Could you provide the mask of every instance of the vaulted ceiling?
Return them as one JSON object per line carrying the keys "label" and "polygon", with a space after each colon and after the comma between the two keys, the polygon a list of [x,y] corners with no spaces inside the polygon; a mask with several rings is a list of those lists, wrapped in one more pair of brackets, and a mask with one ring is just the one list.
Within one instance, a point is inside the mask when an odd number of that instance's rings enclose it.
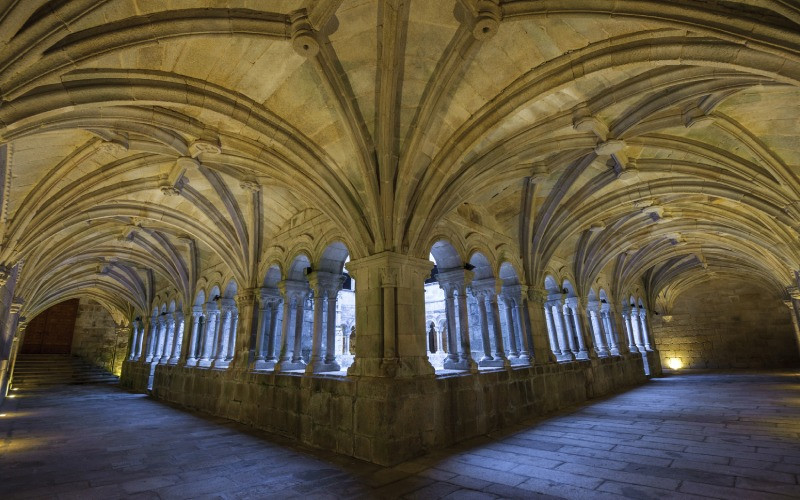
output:
{"label": "vaulted ceiling", "polygon": [[289,253],[300,239],[342,239],[355,259],[388,249],[426,258],[435,235],[465,221],[509,246],[526,283],[540,285],[554,262],[567,269],[584,295],[601,272],[612,277],[614,294],[642,282],[651,300],[664,300],[715,276],[733,276],[765,283],[779,294],[792,283],[792,272],[800,267],[800,3],[795,0],[704,1],[608,0],[323,0],[319,1],[197,0],[9,0],[0,5],[0,134],[6,173],[2,198],[0,264],[25,263],[18,293],[31,314],[66,298],[87,293],[118,312],[146,311],[157,287],[170,286],[189,303],[202,269],[223,265],[242,286],[258,286],[277,247]]}

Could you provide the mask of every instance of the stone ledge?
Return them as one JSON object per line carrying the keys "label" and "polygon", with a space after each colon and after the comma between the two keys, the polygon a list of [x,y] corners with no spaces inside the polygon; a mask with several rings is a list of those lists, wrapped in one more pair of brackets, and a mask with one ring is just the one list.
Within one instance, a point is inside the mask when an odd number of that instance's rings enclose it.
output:
{"label": "stone ledge", "polygon": [[[401,379],[330,376],[303,376],[299,374],[247,373],[158,365],[155,370],[152,394],[155,398],[234,420],[314,446],[380,464],[390,465],[463,440],[497,430],[529,418],[542,416],[590,399],[607,395],[645,382],[642,358],[636,354],[617,357],[526,367],[472,374],[449,375],[435,378]],[[149,365],[126,362],[121,385],[142,392],[147,384]]]}

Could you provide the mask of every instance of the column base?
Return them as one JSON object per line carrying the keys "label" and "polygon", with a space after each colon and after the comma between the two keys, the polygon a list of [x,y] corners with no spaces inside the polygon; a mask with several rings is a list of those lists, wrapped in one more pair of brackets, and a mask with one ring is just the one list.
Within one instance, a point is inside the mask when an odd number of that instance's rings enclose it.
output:
{"label": "column base", "polygon": [[167,363],[167,364],[172,365],[177,365],[179,361],[179,358],[175,357],[171,358],[170,357]]}
{"label": "column base", "polygon": [[586,351],[580,351],[576,354],[575,358],[579,360],[586,360],[590,359],[590,356],[588,352]]}
{"label": "column base", "polygon": [[278,363],[275,367],[275,372],[281,372],[301,370],[306,370],[306,363],[302,360],[297,361],[283,361]]}
{"label": "column base", "polygon": [[262,370],[271,370],[275,369],[277,362],[274,360],[266,361],[268,360],[256,360],[253,366],[253,370],[261,371]]}
{"label": "column base", "polygon": [[613,356],[620,356],[621,354],[620,350],[617,348],[611,348],[610,351],[610,355]]}
{"label": "column base", "polygon": [[357,357],[347,371],[348,376],[378,377],[387,378],[399,378],[432,377],[435,375],[435,370],[426,357],[382,358],[369,358]]}
{"label": "column base", "polygon": [[216,369],[227,369],[230,365],[230,360],[221,360],[217,359],[219,360],[214,360],[211,365],[211,368]]}
{"label": "column base", "polygon": [[510,364],[513,366],[521,366],[525,365],[526,366],[531,364],[530,358],[526,356],[519,356],[517,357],[509,358]]}
{"label": "column base", "polygon": [[305,370],[306,374],[322,373],[327,372],[335,372],[341,370],[340,366],[336,363],[328,363],[320,361],[307,365]]}
{"label": "column base", "polygon": [[568,352],[566,353],[556,354],[556,361],[559,362],[567,362],[575,360],[575,358],[572,353]]}
{"label": "column base", "polygon": [[209,368],[212,364],[212,360],[208,359],[203,359],[201,358],[197,363],[197,367],[205,368]]}
{"label": "column base", "polygon": [[482,358],[478,363],[478,367],[502,367],[505,365],[504,360],[500,359],[488,358]]}
{"label": "column base", "polygon": [[473,373],[477,373],[478,369],[478,364],[471,358],[462,359],[456,360],[448,359],[444,359],[443,368],[449,370],[457,370],[468,371]]}
{"label": "column base", "polygon": [[600,358],[604,358],[609,357],[609,352],[605,350],[603,350],[597,352],[597,356]]}

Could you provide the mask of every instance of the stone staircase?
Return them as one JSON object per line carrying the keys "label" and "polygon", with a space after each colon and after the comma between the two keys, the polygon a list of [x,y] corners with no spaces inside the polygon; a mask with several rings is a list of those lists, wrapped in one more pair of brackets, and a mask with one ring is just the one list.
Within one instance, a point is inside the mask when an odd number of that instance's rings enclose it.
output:
{"label": "stone staircase", "polygon": [[60,354],[20,354],[16,361],[12,383],[13,387],[23,390],[37,390],[59,385],[86,384],[115,384],[119,381],[118,377],[77,357]]}

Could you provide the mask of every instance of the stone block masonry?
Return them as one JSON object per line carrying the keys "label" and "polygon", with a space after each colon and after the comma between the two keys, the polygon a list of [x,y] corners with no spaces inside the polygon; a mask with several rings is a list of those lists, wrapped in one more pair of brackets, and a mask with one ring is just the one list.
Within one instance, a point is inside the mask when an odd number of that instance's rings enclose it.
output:
{"label": "stone block masonry", "polygon": [[[537,417],[645,382],[641,355],[633,355],[460,375],[407,379],[396,379],[372,377],[304,376],[297,374],[250,373],[156,365],[151,393],[155,398],[237,421],[320,448],[379,464],[390,465],[463,440],[497,430],[530,418]],[[136,390],[146,389],[151,365],[127,361],[121,382],[123,386]]]}
{"label": "stone block masonry", "polygon": [[129,334],[127,328],[118,328],[113,318],[102,305],[90,299],[81,299],[76,320],[72,345],[72,354],[79,356],[87,361],[112,373],[119,374],[128,351]]}
{"label": "stone block masonry", "polygon": [[800,363],[789,310],[778,301],[769,298],[769,293],[751,282],[735,280],[716,280],[686,292],[678,297],[673,307],[673,315],[652,316],[654,340],[665,367],[671,358],[679,358],[685,368],[705,368],[720,369],[743,368],[747,369],[793,367]]}

